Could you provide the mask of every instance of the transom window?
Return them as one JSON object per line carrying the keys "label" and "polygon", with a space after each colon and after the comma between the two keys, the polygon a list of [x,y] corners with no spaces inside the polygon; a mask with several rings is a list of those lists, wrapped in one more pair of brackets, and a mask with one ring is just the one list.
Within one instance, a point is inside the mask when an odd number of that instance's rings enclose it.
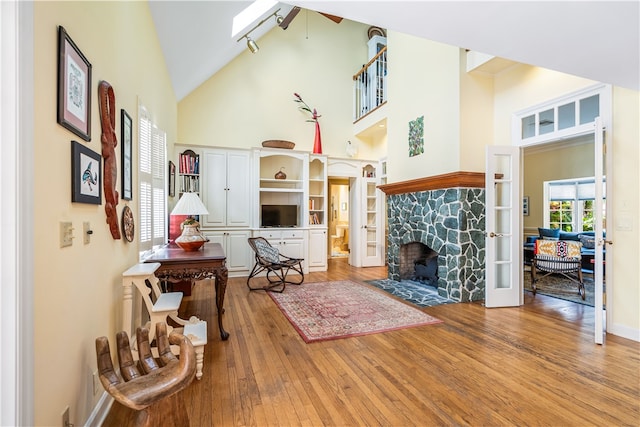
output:
{"label": "transom window", "polygon": [[597,117],[608,116],[607,109],[609,93],[605,85],[598,85],[546,102],[516,113],[513,122],[514,141],[518,141],[523,146],[546,142],[593,132],[593,123]]}

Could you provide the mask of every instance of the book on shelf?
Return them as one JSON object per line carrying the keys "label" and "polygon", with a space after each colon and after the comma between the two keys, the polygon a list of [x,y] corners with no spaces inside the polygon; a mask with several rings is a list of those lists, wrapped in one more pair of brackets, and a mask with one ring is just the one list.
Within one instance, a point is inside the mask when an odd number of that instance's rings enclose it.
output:
{"label": "book on shelf", "polygon": [[309,216],[309,224],[313,225],[317,225],[321,224],[319,217],[317,213],[311,213]]}

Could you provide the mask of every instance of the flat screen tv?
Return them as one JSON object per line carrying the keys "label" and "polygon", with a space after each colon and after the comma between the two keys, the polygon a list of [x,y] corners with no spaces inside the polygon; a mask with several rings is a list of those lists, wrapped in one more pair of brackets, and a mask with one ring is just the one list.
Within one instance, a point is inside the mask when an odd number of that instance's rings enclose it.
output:
{"label": "flat screen tv", "polygon": [[298,209],[297,205],[261,205],[261,227],[298,227]]}

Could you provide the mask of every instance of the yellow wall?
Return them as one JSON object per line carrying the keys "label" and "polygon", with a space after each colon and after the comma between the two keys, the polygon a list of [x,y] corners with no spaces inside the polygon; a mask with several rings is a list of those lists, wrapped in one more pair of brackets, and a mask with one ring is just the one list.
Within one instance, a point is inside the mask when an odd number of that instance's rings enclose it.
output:
{"label": "yellow wall", "polygon": [[[276,27],[256,41],[261,48],[255,55],[246,50],[180,102],[178,106],[178,143],[183,144],[247,148],[260,146],[262,141],[272,139],[296,142],[295,150],[312,151],[315,132],[314,124],[306,121],[310,116],[298,110],[298,104],[293,101],[295,92],[300,94],[307,104],[319,111],[323,153],[338,157],[345,157],[346,141],[356,139],[353,134],[353,82],[351,78],[367,61],[367,26],[347,20],[337,24],[317,13],[308,12],[308,30],[304,16],[294,20],[285,32]],[[358,145],[359,157],[369,155],[368,143]]]}
{"label": "yellow wall", "polygon": [[[613,142],[609,152],[612,157],[613,168],[606,173],[614,188],[606,200],[611,204],[607,221],[607,239],[615,242],[614,246],[607,248],[608,289],[613,316],[607,327],[610,332],[637,339],[640,328],[640,312],[637,305],[640,300],[639,268],[637,261],[640,257],[640,232],[637,219],[637,213],[640,206],[640,175],[637,165],[640,159],[639,136],[639,92],[618,88],[613,89],[613,129],[608,130]],[[514,112],[570,93],[598,83],[591,80],[526,65],[517,65],[495,76],[495,144],[500,145],[512,145],[511,118]],[[629,217],[631,222],[629,230],[621,226],[620,221]]]}
{"label": "yellow wall", "polygon": [[[389,91],[388,114],[388,182],[391,183],[460,170],[459,154],[460,150],[460,120],[459,49],[454,47],[400,33],[389,31],[388,36],[389,51],[388,56],[389,66],[388,87]],[[408,146],[409,122],[414,120],[424,115],[424,154],[409,157]]]}
{"label": "yellow wall", "polygon": [[[607,239],[614,240],[614,245],[607,248],[607,255],[612,251],[613,257],[607,256],[607,267],[612,266],[614,275],[608,302],[614,307],[612,325],[616,333],[627,332],[627,337],[634,328],[636,332],[640,329],[640,262],[640,225],[637,214],[640,210],[640,171],[638,167],[640,163],[640,92],[614,87],[613,96],[613,108],[614,114],[612,134],[613,142],[610,153],[613,157],[612,170],[607,173],[613,183],[613,197],[607,199],[611,205],[611,216],[608,220]],[[629,227],[624,223],[628,222]]]}
{"label": "yellow wall", "polygon": [[467,57],[465,49],[460,49],[460,111],[460,171],[485,172],[485,146],[494,144],[494,110],[493,106],[494,98],[494,80],[492,76],[478,72],[466,73],[466,61]]}
{"label": "yellow wall", "polygon": [[594,176],[594,154],[593,135],[588,135],[567,146],[556,147],[556,143],[551,147],[535,147],[531,149],[525,150],[523,168],[523,196],[529,196],[529,215],[523,217],[523,226],[526,234],[528,230],[533,234],[537,234],[537,227],[544,227],[543,202],[544,198],[543,185],[545,181],[587,177]]}
{"label": "yellow wall", "polygon": [[[133,180],[134,184],[133,201],[119,203],[117,210],[120,216],[125,203],[131,207],[136,217],[138,212],[137,171],[137,103],[139,98],[153,114],[158,125],[167,132],[169,140],[175,140],[177,125],[176,103],[146,2],[35,2],[34,7],[34,83],[35,110],[34,149],[35,197],[34,203],[35,267],[34,280],[35,412],[34,417],[36,425],[56,426],[61,424],[61,414],[66,406],[70,405],[71,423],[82,425],[93,409],[100,394],[93,396],[92,374],[96,369],[95,338],[105,335],[114,343],[115,333],[121,329],[122,298],[121,273],[138,260],[137,236],[133,243],[112,239],[106,221],[104,206],[71,203],[70,162],[70,141],[80,139],[56,123],[57,26],[62,25],[92,64],[91,141],[83,144],[95,152],[101,152],[101,129],[97,92],[98,81],[106,80],[114,87],[117,111],[116,128],[120,139],[120,109],[124,108],[134,121]],[[72,247],[59,248],[59,221],[72,221],[75,238]],[[82,243],[82,221],[90,221],[94,233],[88,246]],[[115,151],[120,171],[120,145]],[[116,188],[122,188],[119,174]]]}

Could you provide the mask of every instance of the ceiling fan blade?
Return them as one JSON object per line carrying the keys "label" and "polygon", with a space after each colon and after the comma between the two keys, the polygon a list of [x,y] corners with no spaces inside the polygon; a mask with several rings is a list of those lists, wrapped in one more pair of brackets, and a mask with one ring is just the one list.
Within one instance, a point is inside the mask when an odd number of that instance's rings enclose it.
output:
{"label": "ceiling fan blade", "polygon": [[297,6],[294,6],[279,25],[283,30],[286,30],[291,22],[296,16],[300,11],[301,8]]}
{"label": "ceiling fan blade", "polygon": [[339,23],[344,19],[341,17],[325,13],[319,12],[319,13],[332,21],[336,23]]}

